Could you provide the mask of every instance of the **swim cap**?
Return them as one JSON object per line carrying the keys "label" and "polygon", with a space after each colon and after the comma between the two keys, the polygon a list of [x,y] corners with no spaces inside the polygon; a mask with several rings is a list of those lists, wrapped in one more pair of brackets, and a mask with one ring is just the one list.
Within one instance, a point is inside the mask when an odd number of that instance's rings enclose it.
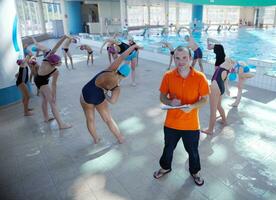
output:
{"label": "swim cap", "polygon": [[230,81],[235,81],[237,77],[237,74],[235,73],[230,73],[228,77]]}
{"label": "swim cap", "polygon": [[127,64],[123,64],[118,70],[117,72],[120,72],[118,73],[125,77],[127,77],[129,74],[131,70],[130,71],[130,66]]}
{"label": "swim cap", "polygon": [[115,54],[116,53],[116,49],[112,46],[111,45],[108,49],[108,52],[112,54]]}
{"label": "swim cap", "polygon": [[243,72],[246,73],[250,71],[250,68],[247,66],[246,65],[243,69]]}
{"label": "swim cap", "polygon": [[38,51],[38,48],[34,46],[30,49],[35,52]]}
{"label": "swim cap", "polygon": [[19,59],[15,62],[19,65],[21,65],[24,61],[21,59]]}
{"label": "swim cap", "polygon": [[80,50],[84,50],[84,45],[81,45],[80,48]]}
{"label": "swim cap", "polygon": [[48,56],[46,57],[48,58],[46,58],[48,62],[52,65],[59,64],[57,63],[61,62],[61,57],[56,54],[52,54]]}

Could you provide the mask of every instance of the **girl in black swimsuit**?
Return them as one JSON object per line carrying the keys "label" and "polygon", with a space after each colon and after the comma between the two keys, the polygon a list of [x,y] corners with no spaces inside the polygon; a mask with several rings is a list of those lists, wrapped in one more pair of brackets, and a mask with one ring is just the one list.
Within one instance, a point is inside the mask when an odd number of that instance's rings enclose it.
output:
{"label": "girl in black swimsuit", "polygon": [[29,104],[30,94],[27,85],[28,79],[29,73],[28,75],[28,70],[27,61],[28,57],[23,60],[17,60],[17,64],[19,65],[19,71],[15,76],[17,77],[16,84],[16,85],[20,90],[22,94],[22,101],[24,109],[24,116],[31,116],[32,114],[33,113],[29,111],[33,110],[29,108]]}
{"label": "girl in black swimsuit", "polygon": [[91,60],[91,64],[93,64],[93,51],[91,47],[88,45],[84,44],[79,46],[76,48],[81,48],[79,49],[83,51],[84,50],[88,51],[87,52],[87,66],[89,64],[89,60]]}
{"label": "girl in black swimsuit", "polygon": [[[99,142],[100,138],[97,133],[95,125],[95,110],[97,110],[108,127],[119,143],[123,143],[124,139],[116,123],[113,119],[110,111],[108,107],[108,103],[114,104],[118,99],[120,92],[119,82],[124,78],[130,73],[130,67],[125,64],[119,68],[120,65],[124,60],[135,48],[139,48],[136,44],[128,48],[120,57],[119,57],[105,70],[99,73],[94,77],[82,88],[82,92],[80,96],[80,102],[84,112],[86,118],[86,122],[87,126],[89,132],[92,137],[95,144]],[[107,94],[111,93],[111,95]]]}
{"label": "girl in black swimsuit", "polygon": [[222,95],[223,95],[225,90],[224,83],[227,78],[230,69],[233,68],[235,63],[231,59],[227,58],[226,58],[224,63],[219,67],[217,67],[215,72],[212,78],[211,87],[210,85],[211,93],[209,98],[210,106],[210,110],[209,127],[201,132],[208,134],[212,134],[213,132],[216,120],[216,114],[217,110],[218,110],[222,119],[222,122],[225,126],[227,123],[225,113],[223,108],[221,104],[222,99]]}
{"label": "girl in black swimsuit", "polygon": [[[68,36],[63,36],[60,40],[51,51],[48,55],[48,56],[44,58],[39,68],[38,73],[34,80],[36,85],[39,90],[42,101],[42,110],[45,123],[53,119],[54,118],[49,118],[47,105],[50,104],[52,112],[54,116],[60,129],[64,129],[69,128],[72,126],[69,124],[67,124],[62,121],[58,110],[56,104],[56,86],[58,75],[58,71],[56,67],[60,66],[61,64],[61,59],[59,55],[54,54]],[[48,86],[50,76],[52,79],[51,88]]]}

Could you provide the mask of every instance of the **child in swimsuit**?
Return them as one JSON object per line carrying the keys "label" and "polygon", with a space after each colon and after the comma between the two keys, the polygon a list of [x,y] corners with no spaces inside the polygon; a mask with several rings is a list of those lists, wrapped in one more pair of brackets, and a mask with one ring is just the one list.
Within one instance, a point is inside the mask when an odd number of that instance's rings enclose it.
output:
{"label": "child in swimsuit", "polygon": [[24,109],[24,116],[29,116],[33,115],[33,113],[29,111],[33,110],[29,108],[29,104],[30,94],[27,86],[28,78],[29,74],[28,73],[27,58],[23,59],[25,60],[17,60],[17,64],[19,65],[19,72],[15,75],[17,79],[16,81],[16,85],[20,90],[22,94],[22,101]]}
{"label": "child in swimsuit", "polygon": [[[36,57],[42,56],[45,57],[48,55],[51,50],[52,49],[50,49],[42,44],[36,41],[37,40],[33,37],[30,37],[35,45],[36,46],[31,49],[36,52]],[[41,52],[42,52],[42,54],[38,54]]]}
{"label": "child in swimsuit", "polygon": [[213,132],[216,120],[216,114],[217,110],[218,110],[222,119],[222,123],[225,125],[227,124],[226,119],[225,112],[221,104],[222,99],[222,95],[223,95],[225,91],[224,82],[227,78],[230,69],[234,66],[234,62],[230,59],[226,59],[224,63],[219,67],[217,67],[215,72],[212,78],[211,87],[210,85],[211,93],[209,98],[210,106],[210,110],[209,127],[201,132],[208,134],[212,134]]}
{"label": "child in swimsuit", "polygon": [[201,72],[204,72],[202,62],[202,58],[203,56],[202,51],[198,45],[195,41],[192,35],[192,31],[188,28],[186,27],[182,27],[185,29],[189,32],[189,33],[190,34],[185,36],[185,40],[189,43],[188,45],[189,49],[190,47],[194,53],[193,60],[191,66],[194,67],[196,63],[197,62],[198,62],[200,69]]}
{"label": "child in swimsuit", "polygon": [[[53,120],[53,118],[49,118],[48,111],[48,104],[50,104],[52,112],[54,116],[54,119],[56,119],[59,129],[64,129],[73,127],[69,124],[65,123],[61,120],[61,117],[57,108],[56,101],[56,85],[58,77],[58,71],[56,67],[60,66],[61,64],[61,60],[60,56],[56,55],[55,53],[61,45],[65,39],[70,38],[67,36],[63,36],[57,43],[51,51],[43,60],[40,67],[39,68],[37,75],[34,80],[36,85],[40,92],[42,101],[42,110],[45,123],[46,122]],[[52,77],[52,80],[51,87],[48,85],[50,77]]]}
{"label": "child in swimsuit", "polygon": [[168,42],[161,42],[163,48],[168,48],[170,51],[170,59],[169,68],[168,66],[167,70],[170,70],[172,63],[174,55],[174,52],[175,50],[172,45]]}
{"label": "child in swimsuit", "polygon": [[[36,75],[37,77],[39,66],[37,62],[36,57],[32,56],[28,61],[28,65],[29,65],[31,72],[30,77],[30,81],[32,84],[32,80]],[[39,96],[39,91],[37,87],[37,96]]]}
{"label": "child in swimsuit", "polygon": [[236,98],[235,102],[232,104],[230,105],[234,107],[238,107],[238,106],[242,97],[242,91],[244,84],[245,80],[254,76],[254,74],[250,73],[250,69],[248,68],[246,63],[244,62],[238,62],[235,68],[234,67],[231,73],[235,73],[238,74],[238,84],[237,82],[238,91],[237,96],[233,98]]}
{"label": "child in swimsuit", "polygon": [[89,60],[91,60],[91,64],[93,64],[93,51],[91,47],[88,45],[84,44],[79,46],[76,48],[81,48],[79,49],[83,51],[84,50],[88,51],[87,52],[87,66],[89,64]]}
{"label": "child in swimsuit", "polygon": [[63,53],[65,60],[65,64],[67,69],[69,69],[68,62],[67,63],[67,58],[68,56],[71,64],[72,69],[74,69],[72,56],[69,50],[69,48],[72,42],[73,43],[77,43],[77,40],[76,39],[72,37],[68,37],[65,41],[63,47],[62,46]]}
{"label": "child in swimsuit", "polygon": [[115,44],[114,44],[108,41],[111,40],[116,40],[118,36],[118,35],[116,32],[112,37],[106,40],[103,44],[100,49],[100,53],[102,54],[102,50],[105,45],[107,44],[107,48],[108,58],[111,65],[112,59],[110,58],[113,58],[113,62],[118,56],[118,53],[115,47]]}
{"label": "child in swimsuit", "polygon": [[[119,96],[120,92],[119,82],[124,78],[129,75],[130,71],[129,65],[125,64],[119,68],[120,65],[124,60],[135,48],[140,48],[136,44],[130,47],[120,56],[105,70],[99,73],[85,85],[82,89],[82,93],[80,97],[80,102],[85,114],[87,127],[89,132],[92,137],[95,144],[99,142],[100,139],[96,131],[95,122],[95,108],[99,113],[103,120],[107,125],[112,133],[117,139],[119,143],[123,143],[124,139],[116,123],[113,119],[111,115],[110,111],[108,107],[108,102],[114,104],[117,100]],[[111,95],[108,94],[111,93]]]}

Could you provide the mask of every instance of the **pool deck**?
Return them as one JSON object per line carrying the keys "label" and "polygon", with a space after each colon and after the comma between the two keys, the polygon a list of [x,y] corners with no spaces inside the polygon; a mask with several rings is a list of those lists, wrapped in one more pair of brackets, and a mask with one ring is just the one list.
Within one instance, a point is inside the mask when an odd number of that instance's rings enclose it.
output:
{"label": "pool deck", "polygon": [[[246,86],[240,106],[234,109],[228,105],[234,101],[231,97],[225,97],[223,103],[229,124],[224,127],[218,123],[214,135],[208,136],[201,134],[199,147],[202,169],[202,174],[205,180],[204,186],[200,187],[196,186],[189,175],[187,156],[181,141],[175,151],[172,172],[160,180],[155,180],[152,176],[153,172],[159,168],[158,162],[163,148],[163,123],[166,113],[159,108],[159,87],[162,76],[168,66],[157,62],[140,59],[137,69],[137,87],[131,87],[129,78],[123,81],[121,87],[121,94],[118,102],[110,107],[113,116],[126,138],[126,142],[120,145],[116,144],[115,140],[97,113],[96,118],[96,127],[103,140],[102,144],[94,145],[86,127],[85,118],[79,102],[79,96],[82,86],[98,72],[108,66],[107,54],[99,55],[99,49],[95,48],[95,58],[94,65],[86,66],[86,55],[72,47],[76,70],[67,70],[63,64],[60,68],[57,93],[57,103],[63,119],[73,125],[71,129],[60,131],[55,121],[48,124],[43,122],[39,97],[33,96],[30,102],[35,114],[30,117],[23,117],[22,107],[20,103],[0,109],[0,199],[17,200],[116,200],[178,200],[182,199],[197,200],[221,199],[226,200],[261,199],[276,199],[276,154],[275,150],[276,142],[276,125],[275,121],[276,107],[276,92]],[[200,110],[200,121],[203,128],[207,126],[209,115],[209,104]],[[232,96],[236,91],[236,87],[231,87]],[[45,43],[52,47],[53,39]]]}

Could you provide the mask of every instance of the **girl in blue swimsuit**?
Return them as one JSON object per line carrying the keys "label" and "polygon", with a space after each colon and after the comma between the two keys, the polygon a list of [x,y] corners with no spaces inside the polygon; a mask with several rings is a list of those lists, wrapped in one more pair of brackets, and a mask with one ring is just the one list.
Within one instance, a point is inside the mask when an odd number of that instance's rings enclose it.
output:
{"label": "girl in blue swimsuit", "polygon": [[116,103],[118,99],[120,93],[120,89],[119,82],[124,78],[129,75],[130,71],[130,65],[124,64],[119,68],[120,65],[129,54],[136,48],[140,48],[138,45],[131,46],[125,51],[105,70],[99,73],[86,84],[82,89],[82,93],[80,97],[80,102],[84,112],[86,119],[87,126],[88,130],[92,137],[95,144],[97,144],[100,140],[100,139],[96,131],[95,122],[95,109],[98,111],[101,117],[108,127],[119,143],[123,143],[124,139],[116,123],[113,119],[111,115],[110,111],[108,107],[108,102],[112,104]]}

